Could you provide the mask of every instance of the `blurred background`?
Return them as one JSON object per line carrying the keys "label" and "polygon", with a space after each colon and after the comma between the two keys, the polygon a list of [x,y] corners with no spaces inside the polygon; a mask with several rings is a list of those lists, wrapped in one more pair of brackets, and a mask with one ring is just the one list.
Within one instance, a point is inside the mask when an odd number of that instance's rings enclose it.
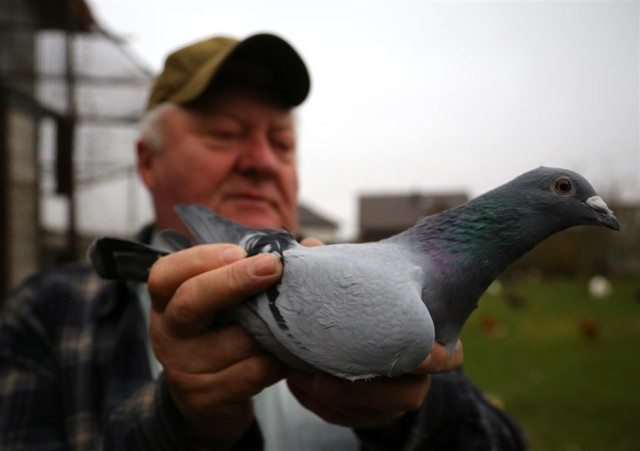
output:
{"label": "blurred background", "polygon": [[483,2],[234,0],[0,0],[0,291],[4,294],[32,272],[64,262],[82,260],[89,241],[102,234],[128,236],[151,219],[150,203],[135,174],[134,147],[137,125],[153,75],[158,72],[168,51],[214,33],[241,37],[264,31],[279,34],[293,44],[306,60],[312,75],[312,94],[299,111],[302,232],[331,242],[379,239],[411,226],[418,217],[450,208],[539,165],[568,167],[583,173],[617,214],[622,232],[577,228],[552,237],[507,271],[490,289],[465,330],[466,370],[497,404],[521,420],[534,449],[640,449],[640,249],[640,2]]}

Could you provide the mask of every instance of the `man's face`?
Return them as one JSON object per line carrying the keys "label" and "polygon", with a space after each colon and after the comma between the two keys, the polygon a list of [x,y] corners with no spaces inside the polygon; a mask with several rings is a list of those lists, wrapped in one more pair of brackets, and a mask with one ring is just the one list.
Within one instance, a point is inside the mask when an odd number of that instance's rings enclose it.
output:
{"label": "man's face", "polygon": [[296,144],[292,111],[276,106],[261,96],[242,91],[228,91],[215,95],[195,108],[172,107],[165,112],[160,120],[163,139],[162,149],[154,152],[144,140],[138,143],[139,169],[143,180],[152,194],[159,228],[185,229],[173,210],[173,205],[180,203],[195,203],[204,204],[219,214],[251,227],[287,228],[293,233],[297,233],[297,195]]}

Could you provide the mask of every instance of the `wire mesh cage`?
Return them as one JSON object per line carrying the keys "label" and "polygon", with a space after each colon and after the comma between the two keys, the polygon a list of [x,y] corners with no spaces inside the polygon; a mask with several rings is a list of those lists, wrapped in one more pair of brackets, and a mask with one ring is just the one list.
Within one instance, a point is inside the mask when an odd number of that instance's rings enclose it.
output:
{"label": "wire mesh cage", "polygon": [[0,218],[0,242],[5,250],[0,261],[0,291],[5,291],[26,274],[61,261],[77,259],[83,254],[82,236],[90,233],[94,228],[128,230],[140,223],[138,188],[134,168],[134,150],[138,119],[143,111],[152,76],[141,60],[131,53],[123,42],[97,25],[83,0],[0,0],[0,167],[0,203],[2,214]]}

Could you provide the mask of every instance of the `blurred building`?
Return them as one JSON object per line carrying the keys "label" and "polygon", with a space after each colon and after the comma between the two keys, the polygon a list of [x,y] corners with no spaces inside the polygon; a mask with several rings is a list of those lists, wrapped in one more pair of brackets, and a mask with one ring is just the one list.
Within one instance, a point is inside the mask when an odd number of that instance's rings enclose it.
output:
{"label": "blurred building", "polygon": [[468,200],[467,194],[462,192],[452,192],[448,193],[432,193],[390,194],[362,195],[359,200],[359,241],[376,241],[400,232],[414,225],[420,217],[431,215],[464,203]]}
{"label": "blurred building", "polygon": [[300,204],[299,207],[298,212],[300,227],[300,232],[303,237],[314,237],[319,239],[325,243],[333,243],[337,241],[338,224],[334,221],[330,219],[306,205]]}
{"label": "blurred building", "polygon": [[[120,42],[96,24],[91,12],[83,0],[0,0],[0,249],[0,293],[4,293],[26,275],[49,264],[74,259],[84,251],[78,247],[77,200],[84,187],[109,178],[131,173],[132,152],[128,145],[124,151],[118,143],[128,139],[135,133],[136,122],[142,110],[151,78],[150,72],[128,52]],[[42,214],[50,203],[65,211],[61,240],[47,240]]]}

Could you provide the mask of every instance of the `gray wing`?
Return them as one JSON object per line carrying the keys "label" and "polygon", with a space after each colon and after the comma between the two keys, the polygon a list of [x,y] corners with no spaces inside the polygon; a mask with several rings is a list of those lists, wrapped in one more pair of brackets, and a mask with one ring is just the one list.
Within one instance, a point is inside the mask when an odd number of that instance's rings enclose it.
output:
{"label": "gray wing", "polygon": [[243,237],[249,233],[253,233],[255,229],[248,228],[215,213],[205,206],[199,205],[188,205],[183,204],[175,206],[176,212],[192,234],[198,243],[240,243]]}
{"label": "gray wing", "polygon": [[270,312],[260,308],[260,306],[266,306],[268,302],[267,294],[262,294],[250,299],[249,299],[234,307],[232,313],[233,318],[253,336],[263,348],[272,353],[289,366],[309,372],[318,372],[315,368],[287,349],[276,337],[271,331],[273,327],[277,327],[275,321]]}
{"label": "gray wing", "polygon": [[315,248],[294,247],[284,252],[284,273],[281,283],[277,285],[278,295],[272,303],[256,302],[256,314],[264,320],[272,335],[290,354],[320,370],[339,377],[355,380],[383,376],[395,376],[412,370],[428,355],[433,344],[434,329],[429,313],[421,299],[421,269],[405,261],[391,247],[372,245],[334,245]]}

